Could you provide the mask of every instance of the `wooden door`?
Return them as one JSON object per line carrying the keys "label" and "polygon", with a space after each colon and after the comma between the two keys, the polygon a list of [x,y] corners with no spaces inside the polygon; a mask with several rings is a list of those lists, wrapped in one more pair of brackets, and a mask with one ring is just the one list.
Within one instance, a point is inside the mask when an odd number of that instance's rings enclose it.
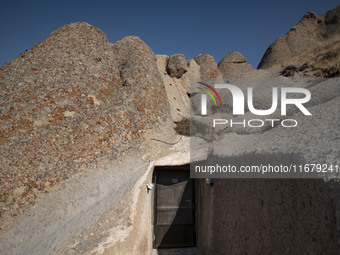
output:
{"label": "wooden door", "polygon": [[169,168],[167,169],[160,169],[156,171],[155,178],[156,187],[155,202],[154,237],[154,245],[156,248],[175,247],[182,247],[195,246],[195,218],[194,181],[190,177],[190,172],[185,168]]}

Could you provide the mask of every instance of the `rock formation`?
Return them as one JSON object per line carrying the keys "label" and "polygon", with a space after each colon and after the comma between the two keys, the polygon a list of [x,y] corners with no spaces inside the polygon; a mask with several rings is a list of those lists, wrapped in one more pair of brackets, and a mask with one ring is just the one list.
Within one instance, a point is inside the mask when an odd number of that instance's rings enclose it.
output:
{"label": "rock formation", "polygon": [[[168,101],[170,106],[170,111],[173,122],[178,122],[186,118],[190,118],[190,83],[192,78],[199,77],[200,73],[199,74],[200,69],[197,63],[192,59],[181,63],[184,71],[184,67],[186,71],[179,76],[179,75],[171,77],[171,72],[170,74],[166,71],[169,70],[169,63],[175,63],[169,60],[172,58],[185,60],[181,55],[177,54],[170,57],[163,55],[157,55],[157,63],[158,69],[163,78]],[[172,69],[175,70],[180,69],[179,66]]]}
{"label": "rock formation", "polygon": [[246,76],[250,76],[254,70],[251,65],[247,63],[246,59],[241,53],[233,51],[226,56],[219,62],[218,67],[221,73],[224,78],[240,78]]}
{"label": "rock formation", "polygon": [[321,72],[328,72],[321,69],[333,69],[329,71],[334,73],[339,72],[340,68],[339,64],[340,38],[340,6],[318,17],[313,12],[309,12],[301,19],[299,23],[295,26],[285,35],[277,39],[266,51],[257,69],[267,69],[277,65],[282,65],[286,67],[293,64],[297,69],[300,68],[307,63],[313,67],[314,71],[320,68]]}
{"label": "rock formation", "polygon": [[0,196],[2,204],[0,211],[2,229],[12,216],[20,215],[26,207],[35,203],[35,197],[40,197],[53,186],[85,168],[97,168],[131,151],[140,141],[141,136],[148,130],[156,128],[168,115],[168,105],[162,78],[158,72],[155,56],[149,47],[137,37],[127,37],[112,45],[108,43],[106,35],[98,29],[84,22],[69,24],[52,33],[47,39],[0,69],[0,112],[0,145],[1,163]]}
{"label": "rock formation", "polygon": [[[304,84],[314,96],[306,105],[313,114],[313,122],[303,117],[298,109],[289,109],[286,117],[299,119],[299,126],[293,130],[278,126],[258,128],[231,129],[227,128],[207,136],[197,131],[191,133],[192,149],[194,153],[190,155],[189,137],[174,134],[175,123],[190,120],[208,130],[207,120],[201,116],[190,116],[190,106],[194,108],[198,94],[190,90],[191,79],[221,79],[266,77],[258,82],[254,79],[252,84],[255,90],[260,89],[262,93],[254,93],[254,104],[260,108],[267,109],[271,102],[271,77],[285,87],[289,76],[338,77],[339,59],[339,7],[319,17],[312,13],[307,13],[294,28],[268,48],[259,66],[260,70],[254,70],[241,53],[232,52],[223,58],[218,65],[212,56],[203,53],[188,61],[183,54],[155,56],[151,49],[138,37],[128,36],[111,45],[103,32],[84,22],[68,24],[52,33],[47,39],[0,68],[0,254],[85,254],[152,254],[152,220],[154,191],[146,188],[152,181],[152,173],[155,166],[169,165],[174,166],[200,162],[212,155],[217,158],[227,158],[230,162],[297,161],[305,163],[326,163],[339,164],[339,123],[340,93],[338,80],[330,79]],[[205,180],[197,180],[198,218],[198,248],[202,254],[246,253],[267,254],[279,253],[338,254],[337,232],[340,228],[340,191],[339,178],[333,180],[249,179],[216,179],[214,186],[206,185]],[[231,110],[230,93],[221,93],[224,109]],[[235,121],[248,120],[252,117],[247,108],[245,115],[235,117]],[[243,90],[249,85],[248,81],[237,85]],[[217,114],[214,104],[207,110]]]}
{"label": "rock formation", "polygon": [[201,79],[221,78],[222,76],[218,68],[215,60],[211,55],[207,54],[201,54],[197,56],[194,59],[200,67],[200,74]]}
{"label": "rock formation", "polygon": [[187,65],[186,57],[182,54],[176,54],[174,55],[173,55],[168,58],[166,68],[167,72],[171,78],[172,77],[181,78],[184,73],[187,72]]}

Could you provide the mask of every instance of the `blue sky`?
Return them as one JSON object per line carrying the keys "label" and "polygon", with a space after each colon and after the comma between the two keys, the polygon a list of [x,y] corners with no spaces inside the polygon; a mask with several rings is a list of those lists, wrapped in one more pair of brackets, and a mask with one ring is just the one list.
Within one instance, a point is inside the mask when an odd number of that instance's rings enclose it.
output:
{"label": "blue sky", "polygon": [[21,53],[47,38],[51,32],[70,22],[84,21],[104,31],[112,43],[128,35],[136,35],[146,42],[156,54],[162,54],[171,55],[177,53],[185,54],[188,59],[192,58],[201,53],[207,53],[215,57],[217,63],[232,50],[241,52],[252,66],[256,68],[267,47],[276,39],[284,34],[299,21],[302,16],[308,11],[314,11],[318,16],[340,4],[337,0],[316,0],[244,1],[213,0],[199,1],[174,0],[170,1],[132,1],[128,0],[112,1],[63,1],[33,1],[0,0],[0,8],[1,12],[0,21],[0,66],[14,59]]}

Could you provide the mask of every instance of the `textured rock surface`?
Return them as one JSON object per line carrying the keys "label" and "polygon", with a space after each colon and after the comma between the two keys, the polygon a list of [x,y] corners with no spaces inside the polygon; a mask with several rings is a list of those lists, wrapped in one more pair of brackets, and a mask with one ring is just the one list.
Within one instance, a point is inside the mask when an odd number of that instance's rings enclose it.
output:
{"label": "textured rock surface", "polygon": [[[134,155],[122,164],[117,163],[102,171],[90,171],[85,174],[78,173],[73,175],[64,183],[55,188],[53,192],[49,192],[44,200],[26,213],[5,232],[0,235],[0,254],[70,254],[73,250],[77,254],[84,254],[97,247],[99,243],[104,242],[112,232],[117,243],[122,241],[128,234],[134,230],[139,234],[130,244],[131,248],[140,244],[145,245],[145,235],[140,233],[139,228],[140,223],[136,221],[135,215],[138,197],[142,202],[144,193],[139,196],[140,186],[144,183],[148,170],[148,162],[142,161],[139,155]],[[138,217],[145,217],[141,212],[143,207],[141,206],[138,211]],[[66,244],[78,240],[70,247]],[[65,245],[65,249],[58,250]],[[126,249],[126,245],[120,249]],[[131,222],[135,223],[131,227]]]}
{"label": "textured rock surface", "polygon": [[253,74],[254,70],[250,64],[246,62],[246,59],[241,53],[233,51],[226,56],[219,62],[218,67],[221,73],[224,78],[232,78],[249,77]]}
{"label": "textured rock surface", "polygon": [[186,58],[183,54],[174,54],[168,58],[166,68],[167,72],[171,78],[172,77],[181,78],[184,73],[187,72],[187,66],[188,66]]}
{"label": "textured rock surface", "polygon": [[233,51],[230,53],[221,60],[220,63],[245,63],[247,62],[245,57],[240,53],[238,52]]}
{"label": "textured rock surface", "polygon": [[[335,43],[339,42],[340,30],[340,6],[318,17],[313,12],[309,12],[300,20],[298,24],[291,29],[286,35],[277,39],[266,51],[257,69],[264,69],[269,68],[275,65],[286,65],[287,67],[286,61],[291,61],[291,58],[303,56],[304,62],[315,60],[315,58],[319,48],[323,48],[327,49],[329,47],[323,47],[328,43],[333,46]],[[308,56],[306,56],[306,52],[315,53]]]}
{"label": "textured rock surface", "polygon": [[193,60],[189,60],[187,66],[187,72],[182,75],[181,78],[173,78],[166,72],[167,62],[168,57],[165,55],[157,55],[157,63],[158,69],[163,78],[167,96],[170,107],[170,113],[172,118],[174,122],[178,122],[185,118],[190,118],[190,99],[189,95],[190,91],[190,83],[192,78],[196,78],[196,79],[200,77],[200,69],[197,63]]}
{"label": "textured rock surface", "polygon": [[219,78],[223,77],[222,76],[218,68],[215,60],[211,55],[207,54],[201,54],[197,56],[194,59],[200,67],[201,80],[202,79]]}
{"label": "textured rock surface", "polygon": [[[321,158],[327,163],[340,164],[339,159],[339,83],[316,82],[308,85],[313,97],[307,106],[313,114],[313,121],[302,118],[297,109],[289,110],[287,117],[301,119],[300,126],[292,131],[277,126],[273,128],[233,130],[227,128],[208,139],[194,138],[199,142],[195,148],[199,151],[190,159],[189,138],[174,136],[173,123],[189,116],[189,98],[191,78],[222,78],[221,69],[224,77],[263,77],[276,76],[279,69],[261,70],[254,71],[241,54],[234,52],[225,57],[218,67],[212,55],[202,54],[188,61],[182,56],[173,56],[176,75],[170,76],[167,70],[168,57],[163,55],[156,57],[148,46],[137,37],[126,37],[112,45],[100,30],[82,22],[67,25],[52,33],[49,38],[4,66],[0,68],[0,211],[1,227],[10,229],[2,231],[0,238],[0,254],[47,254],[93,253],[150,254],[152,241],[151,214],[152,194],[147,192],[145,186],[150,183],[153,165],[179,165],[204,159],[212,151],[216,156],[245,162],[252,157],[260,162],[265,157],[270,158],[274,155],[292,154],[301,156],[306,163],[318,163]],[[334,208],[325,184],[322,180],[216,180],[214,187],[201,184],[198,196],[201,200],[198,222],[198,246],[203,254],[224,254],[225,250],[244,254],[252,251],[265,254],[282,253],[320,253],[336,254],[336,236]],[[324,40],[338,33],[337,9],[326,14],[317,25],[322,27]],[[270,90],[272,83],[253,84],[255,89],[264,89],[254,95],[254,105],[265,109],[271,103]],[[324,50],[313,56],[319,61],[331,66],[337,61],[336,48]],[[330,186],[337,206],[336,215],[340,227],[339,184],[336,179]],[[309,13],[301,25],[308,27],[316,17]],[[231,108],[232,100],[223,101],[223,107]],[[251,80],[247,80],[239,87],[244,90]],[[298,64],[295,72],[303,72],[302,68]],[[252,117],[246,112],[245,119]]]}
{"label": "textured rock surface", "polygon": [[250,250],[252,254],[337,254],[336,232],[332,201],[325,187],[322,180],[293,180],[249,179],[245,180],[235,179],[215,179],[213,188],[200,181],[200,193],[208,203],[212,200],[213,206],[205,205],[205,214],[198,220],[204,222],[206,217],[210,217],[210,224],[206,222],[209,227],[199,234],[198,244],[202,254],[209,254],[224,255],[226,250],[231,254],[247,254]]}
{"label": "textured rock surface", "polygon": [[162,78],[157,69],[155,56],[149,47],[137,37],[127,37],[112,45],[108,42],[105,34],[87,23],[82,22],[69,24],[55,31],[44,41],[0,68],[0,154],[1,160],[0,175],[1,228],[11,222],[8,216],[12,218],[20,214],[54,185],[66,179],[71,175],[83,169],[93,168],[100,169],[109,162],[136,149],[145,131],[156,128],[162,119],[166,119],[168,115],[168,106]]}

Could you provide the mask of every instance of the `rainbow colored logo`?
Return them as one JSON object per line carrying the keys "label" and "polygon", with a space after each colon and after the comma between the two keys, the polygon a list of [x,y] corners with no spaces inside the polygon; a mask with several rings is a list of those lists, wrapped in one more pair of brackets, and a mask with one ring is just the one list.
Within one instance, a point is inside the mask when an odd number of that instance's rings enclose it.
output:
{"label": "rainbow colored logo", "polygon": [[[197,83],[202,85],[208,88],[212,91],[214,92],[214,93],[217,97],[222,107],[222,102],[220,97],[216,90],[211,86],[205,83],[201,82],[197,82]],[[217,106],[217,103],[212,93],[206,89],[205,88],[197,87],[199,89],[207,93],[213,100],[216,106]]]}

